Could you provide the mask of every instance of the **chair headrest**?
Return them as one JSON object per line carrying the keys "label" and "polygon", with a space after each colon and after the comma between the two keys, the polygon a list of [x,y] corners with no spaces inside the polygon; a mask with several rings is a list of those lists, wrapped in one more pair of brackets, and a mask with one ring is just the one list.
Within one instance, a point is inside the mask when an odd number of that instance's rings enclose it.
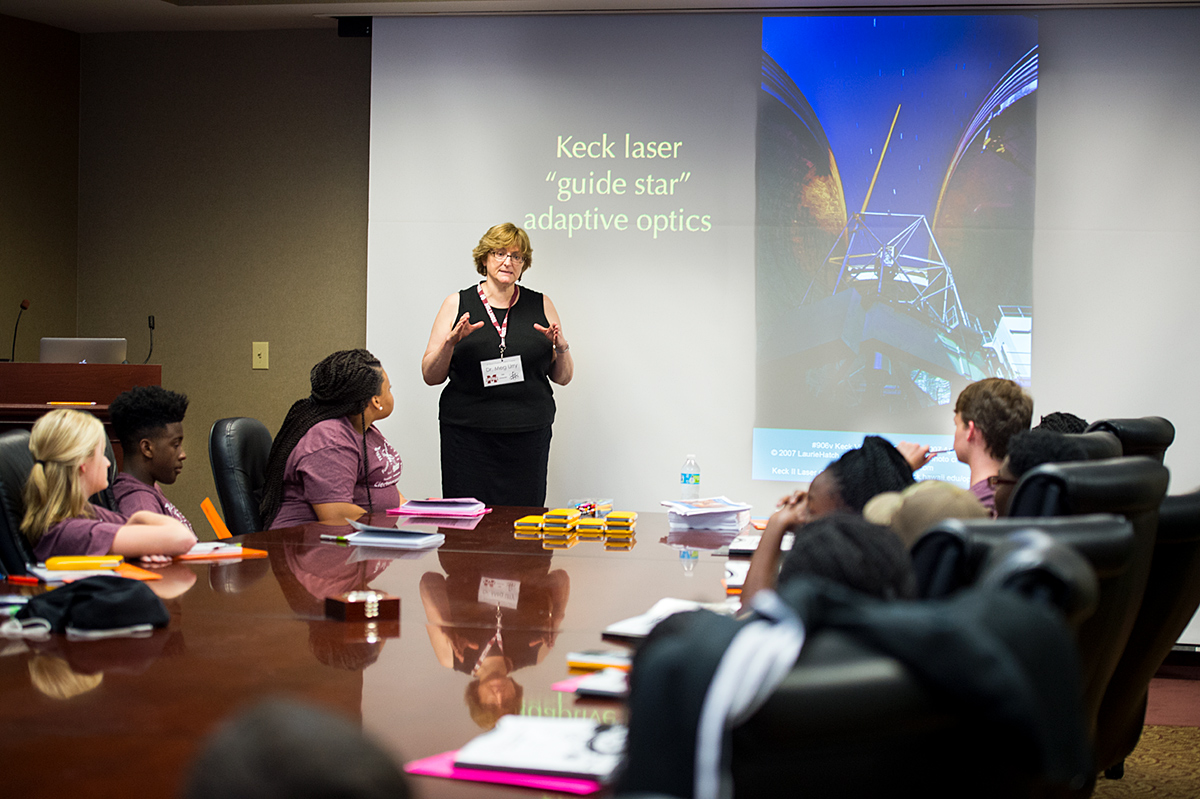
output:
{"label": "chair headrest", "polygon": [[1159,510],[1158,541],[1179,544],[1200,539],[1200,490],[1185,494],[1165,497]]}
{"label": "chair headrest", "polygon": [[1094,613],[1099,600],[1099,584],[1095,573],[1085,558],[1072,547],[1037,529],[1025,529],[1008,535],[993,548],[982,568],[977,582],[979,586],[1014,590],[1030,598],[1052,604],[1061,611],[1069,624],[1076,627]]}
{"label": "chair headrest", "polygon": [[1133,514],[1157,509],[1166,493],[1170,472],[1161,464],[1146,456],[1136,456],[1090,461],[1042,464],[1026,473],[1015,488],[1009,510],[1010,517],[1020,517],[1108,513]]}
{"label": "chair headrest", "polygon": [[1091,432],[1063,434],[1065,438],[1079,445],[1086,452],[1088,460],[1099,460],[1120,457],[1124,454],[1120,439],[1113,433],[1107,430],[1096,430]]}
{"label": "chair headrest", "polygon": [[34,462],[33,456],[29,449],[30,431],[25,429],[17,429],[0,433],[0,479],[10,511],[19,520],[24,514],[24,505],[23,492]]}
{"label": "chair headrest", "polygon": [[1086,432],[1105,431],[1115,434],[1121,442],[1123,454],[1127,456],[1142,455],[1154,458],[1161,463],[1166,449],[1172,444],[1175,436],[1175,429],[1171,422],[1164,418],[1154,416],[1150,417],[1099,420],[1089,425]]}

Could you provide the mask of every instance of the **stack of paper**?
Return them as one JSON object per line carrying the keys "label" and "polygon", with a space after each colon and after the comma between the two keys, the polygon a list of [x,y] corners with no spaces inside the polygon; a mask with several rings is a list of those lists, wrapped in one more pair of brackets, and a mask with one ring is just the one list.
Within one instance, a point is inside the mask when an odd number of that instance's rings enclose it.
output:
{"label": "stack of paper", "polygon": [[662,505],[668,508],[669,529],[673,532],[696,529],[726,532],[736,532],[749,524],[751,506],[744,503],[737,503],[723,496],[712,498],[676,501],[662,501]]}
{"label": "stack of paper", "polygon": [[657,624],[669,616],[677,613],[703,609],[706,605],[695,601],[672,598],[664,598],[655,603],[650,610],[642,614],[612,623],[603,630],[602,637],[636,641],[646,637]]}
{"label": "stack of paper", "polygon": [[477,737],[459,750],[455,758],[455,765],[460,768],[484,769],[597,780],[602,783],[611,780],[624,752],[626,729],[621,725],[600,724],[587,718],[537,717],[507,715],[500,718],[494,730]]}
{"label": "stack of paper", "polygon": [[426,549],[439,547],[446,540],[442,533],[430,533],[423,530],[414,530],[399,528],[390,528],[367,525],[350,519],[346,520],[357,532],[343,537],[332,537],[339,541],[362,546],[383,547],[401,549]]}
{"label": "stack of paper", "polygon": [[750,560],[735,560],[731,559],[726,561],[725,570],[723,581],[725,586],[727,595],[739,595],[742,591],[748,572],[750,564]]}
{"label": "stack of paper", "polygon": [[398,507],[388,510],[389,514],[431,517],[474,517],[484,515],[488,510],[484,504],[475,498],[431,498],[422,500],[409,500]]}
{"label": "stack of paper", "polygon": [[[761,542],[762,533],[756,532],[738,535],[728,544],[728,554],[732,557],[752,557]],[[783,552],[789,551],[793,546],[795,535],[791,532],[786,532],[781,540],[780,549]]]}

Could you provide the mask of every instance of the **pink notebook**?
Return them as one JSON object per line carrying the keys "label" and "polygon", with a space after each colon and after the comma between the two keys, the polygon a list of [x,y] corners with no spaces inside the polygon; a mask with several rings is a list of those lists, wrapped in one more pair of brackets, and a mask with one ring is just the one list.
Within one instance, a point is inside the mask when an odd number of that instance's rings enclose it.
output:
{"label": "pink notebook", "polygon": [[405,772],[421,775],[515,786],[582,795],[593,793],[601,790],[602,784],[592,780],[525,774],[513,772],[459,768],[455,766],[456,749],[447,752],[407,763],[404,767]]}

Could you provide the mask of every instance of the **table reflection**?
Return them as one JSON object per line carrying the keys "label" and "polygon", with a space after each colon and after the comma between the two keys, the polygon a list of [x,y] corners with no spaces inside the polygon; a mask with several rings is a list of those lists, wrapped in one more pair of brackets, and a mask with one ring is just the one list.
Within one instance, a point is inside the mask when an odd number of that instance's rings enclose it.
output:
{"label": "table reflection", "polygon": [[325,619],[324,600],[350,591],[365,589],[392,564],[390,559],[361,559],[354,547],[331,544],[320,540],[320,535],[351,528],[313,524],[307,526],[294,543],[267,546],[271,568],[288,604],[298,617],[307,622],[309,650],[323,665],[351,671],[361,671],[376,662],[387,638],[366,626]]}
{"label": "table reflection", "polygon": [[479,727],[490,730],[501,716],[520,712],[524,690],[512,673],[542,661],[554,645],[563,620],[570,591],[570,579],[563,569],[551,569],[552,553],[543,550],[539,542],[509,540],[495,543],[491,552],[438,551],[438,560],[445,573],[427,572],[420,579],[420,597],[425,610],[429,640],[440,665],[471,677],[463,695],[471,718]]}

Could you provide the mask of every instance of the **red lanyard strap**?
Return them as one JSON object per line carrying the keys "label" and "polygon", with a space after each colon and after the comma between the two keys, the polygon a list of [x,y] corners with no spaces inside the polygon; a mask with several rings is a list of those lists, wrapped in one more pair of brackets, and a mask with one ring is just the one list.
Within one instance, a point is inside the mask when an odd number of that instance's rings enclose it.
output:
{"label": "red lanyard strap", "polygon": [[512,308],[516,303],[519,297],[519,286],[514,287],[515,289],[514,295],[506,314],[503,323],[499,323],[488,301],[481,283],[477,288],[480,299],[488,315],[493,326],[496,330],[500,339],[500,357],[503,358],[506,346],[506,337],[508,322],[511,315]]}

